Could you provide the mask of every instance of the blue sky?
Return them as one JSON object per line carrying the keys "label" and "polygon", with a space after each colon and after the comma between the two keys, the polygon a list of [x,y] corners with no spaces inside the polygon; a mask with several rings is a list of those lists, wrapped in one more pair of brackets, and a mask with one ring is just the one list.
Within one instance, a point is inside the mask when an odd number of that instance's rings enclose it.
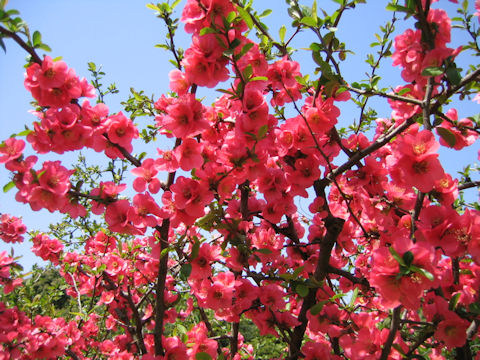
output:
{"label": "blue sky", "polygon": [[[10,0],[7,8],[17,9],[32,31],[37,30],[41,32],[43,41],[52,48],[51,57],[59,56],[82,77],[88,77],[87,63],[92,61],[101,66],[107,75],[103,82],[104,86],[114,81],[121,93],[105,98],[112,113],[121,110],[120,101],[128,99],[130,86],[158,97],[168,90],[168,72],[174,67],[167,61],[171,58],[168,53],[153,46],[165,41],[165,27],[162,21],[156,18],[151,10],[146,8],[144,1],[120,0],[50,0],[46,1],[30,0]],[[23,130],[24,125],[30,125],[36,118],[29,113],[31,98],[22,85],[26,52],[11,41],[6,40],[7,54],[0,53],[0,140]],[[339,36],[356,55],[348,56],[343,71],[345,79],[350,82],[362,80],[369,69],[364,61],[366,52],[374,52],[368,45],[375,41],[374,32],[379,33],[378,27],[391,18],[392,12],[383,11],[387,1],[371,0],[368,5],[360,5],[353,11],[349,11],[340,25]],[[46,211],[32,212],[27,205],[14,202],[15,189],[6,194],[0,193],[0,212],[24,217],[24,222],[32,229],[46,230],[46,224],[56,217]],[[285,1],[254,0],[254,7],[260,11],[269,6],[275,11],[264,20],[271,28],[271,34],[277,36],[279,27],[284,23],[288,26],[291,22],[285,15]],[[450,150],[441,154],[443,160],[449,164],[447,170],[453,175],[465,165],[475,161],[478,148],[477,143],[461,156]],[[400,70],[392,67],[391,61],[387,60],[382,71],[382,84],[395,86],[404,82],[399,78]],[[294,59],[300,62],[304,73],[311,72],[312,63],[310,53],[303,51],[295,54]],[[458,108],[460,117],[470,116],[478,112],[478,104],[466,101]],[[358,117],[358,111],[349,106],[342,108],[342,121],[346,124]],[[308,33],[302,33],[292,45],[297,48],[306,48],[314,40]],[[29,242],[14,251],[25,255],[23,264],[30,264],[34,261],[29,252]],[[389,111],[384,100],[372,103],[377,105],[380,117],[389,117]],[[218,94],[209,89],[200,89],[197,96],[212,99]],[[179,28],[178,41],[184,48],[188,47],[189,39]],[[446,7],[452,15],[456,6],[445,0],[440,0],[440,4]],[[0,169],[0,187],[9,181],[8,174]],[[399,34],[406,26],[413,27],[413,21],[396,28]],[[55,153],[51,156],[42,156],[40,161],[59,158]],[[76,156],[68,156],[59,156],[67,164]],[[160,144],[155,144],[151,149],[150,156],[154,156]],[[454,42],[462,38],[458,31],[452,34]],[[316,1],[321,5],[331,6],[334,1]],[[9,249],[5,244],[0,244],[0,250]],[[293,30],[288,29],[287,39]],[[139,117],[139,122],[148,120]],[[473,64],[476,59],[468,58]],[[475,199],[475,190],[471,190]]]}

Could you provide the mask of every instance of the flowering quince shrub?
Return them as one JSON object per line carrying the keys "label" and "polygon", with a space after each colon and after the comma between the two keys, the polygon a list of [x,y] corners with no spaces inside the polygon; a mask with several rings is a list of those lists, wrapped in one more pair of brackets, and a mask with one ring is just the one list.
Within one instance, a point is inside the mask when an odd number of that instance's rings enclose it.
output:
{"label": "flowering quince shrub", "polygon": [[[105,92],[97,82],[102,73],[91,63],[92,83],[78,76],[64,61],[38,55],[39,50],[48,50],[37,31],[31,35],[14,10],[0,9],[0,42],[9,37],[29,53],[24,85],[34,99],[36,121],[24,132],[4,140],[0,146],[0,162],[12,175],[4,190],[15,192],[15,200],[38,210],[63,213],[71,221],[46,233],[28,231],[20,218],[2,213],[0,220],[0,239],[7,243],[21,242],[27,235],[33,243],[32,252],[53,265],[76,309],[62,316],[33,310],[20,298],[24,284],[16,258],[0,251],[0,359],[261,359],[259,343],[245,332],[245,324],[254,324],[260,337],[278,338],[280,353],[266,356],[290,359],[478,359],[480,308],[480,211],[477,203],[464,200],[480,185],[466,170],[461,177],[449,172],[438,156],[442,147],[458,151],[458,156],[477,142],[480,131],[479,116],[460,118],[459,110],[464,102],[480,101],[479,64],[463,70],[456,63],[480,54],[478,36],[480,3],[461,3],[454,18],[441,8],[447,1],[412,0],[387,3],[386,14],[394,14],[377,35],[376,54],[366,58],[371,70],[367,80],[343,78],[346,57],[353,56],[334,29],[348,25],[341,20],[367,1],[334,1],[337,7],[332,13],[287,0],[292,27],[289,39],[283,25],[276,40],[261,19],[269,10],[259,15],[247,0],[187,0],[179,11],[178,3],[147,4],[168,27],[167,44],[162,46],[171,52],[176,67],[168,75],[171,93],[152,99],[134,91],[123,112],[112,112],[104,102]],[[88,148],[106,157],[111,180],[103,172],[83,165],[69,166],[58,160],[41,160],[41,155],[72,152]],[[380,89],[378,72],[389,56],[401,74],[402,82]],[[192,41],[184,52],[175,45],[176,13]],[[371,98],[383,99],[392,112],[381,119],[366,105]],[[360,109],[359,121],[343,125],[342,110],[349,102]],[[310,47],[297,53],[291,46],[297,38],[310,33],[315,37]],[[210,105],[196,95],[201,88],[218,89],[222,94]],[[310,51],[315,65],[310,77],[304,73],[300,61]],[[454,48],[452,28],[469,36],[470,41]],[[133,149],[140,140],[152,145],[152,151],[137,157]],[[299,213],[299,199],[308,202],[308,216]],[[83,230],[73,245],[68,229]],[[132,121],[140,115],[148,117],[148,127]],[[394,29],[403,16],[407,30]]]}

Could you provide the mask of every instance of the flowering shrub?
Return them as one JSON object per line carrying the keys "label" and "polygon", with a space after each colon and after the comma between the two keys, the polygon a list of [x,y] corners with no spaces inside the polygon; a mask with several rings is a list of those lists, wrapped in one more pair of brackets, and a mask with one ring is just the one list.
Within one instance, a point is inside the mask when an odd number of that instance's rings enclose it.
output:
{"label": "flowering shrub", "polygon": [[[376,37],[377,53],[366,58],[371,70],[366,80],[344,78],[345,57],[353,56],[336,32],[345,14],[365,5],[363,0],[333,1],[339,6],[331,13],[291,0],[287,0],[293,33],[286,40],[286,26],[281,27],[278,41],[269,30],[251,3],[245,0],[187,0],[177,15],[179,1],[146,5],[165,22],[168,32],[166,45],[176,66],[168,75],[171,92],[152,99],[134,91],[123,111],[112,113],[105,102],[94,63],[89,65],[94,78],[90,84],[64,62],[37,53],[47,48],[37,31],[31,36],[25,24],[0,1],[0,39],[11,38],[29,53],[24,85],[34,98],[36,121],[24,132],[0,143],[0,162],[12,175],[4,190],[15,192],[15,200],[37,210],[64,213],[66,220],[48,233],[28,232],[21,219],[5,213],[0,216],[0,238],[7,243],[21,242],[27,235],[33,243],[32,253],[51,263],[75,309],[66,315],[35,308],[27,300],[31,278],[24,282],[16,257],[0,252],[0,359],[261,359],[260,337],[277,338],[278,351],[265,356],[289,359],[480,359],[477,349],[480,318],[480,208],[468,192],[480,186],[470,166],[459,177],[448,172],[438,153],[442,148],[463,151],[477,142],[480,131],[480,117],[459,118],[461,103],[480,99],[480,70],[477,64],[464,71],[456,63],[466,55],[480,55],[477,0],[474,15],[465,0],[454,19],[441,7],[445,1],[415,0],[388,3],[386,10],[395,14]],[[59,160],[41,160],[42,154],[72,152],[89,147],[109,163],[102,171],[83,165],[67,166]],[[390,56],[401,73],[402,83],[380,88],[378,72]],[[175,44],[178,16],[191,40],[189,48],[182,52]],[[371,98],[384,99],[392,113],[381,119],[367,104]],[[311,31],[316,41],[297,54],[291,42]],[[196,95],[200,87],[219,89],[222,95],[211,104]],[[341,112],[351,103],[360,109],[358,121],[345,124]],[[471,36],[471,41],[456,48],[451,44],[455,27]],[[316,67],[310,76],[302,71],[303,52],[310,52]],[[160,138],[155,148],[137,157],[133,151],[140,141],[150,144]],[[395,28],[400,13],[408,29],[399,34]],[[149,124],[143,127],[132,120],[140,114],[148,117]],[[258,329],[257,340],[246,330],[249,325]],[[308,212],[300,208],[307,201]]]}

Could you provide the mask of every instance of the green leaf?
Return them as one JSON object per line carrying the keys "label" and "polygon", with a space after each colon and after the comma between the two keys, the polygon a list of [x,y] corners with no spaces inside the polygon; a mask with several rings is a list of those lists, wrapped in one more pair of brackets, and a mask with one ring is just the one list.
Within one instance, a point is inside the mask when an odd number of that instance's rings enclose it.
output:
{"label": "green leaf", "polygon": [[287,30],[285,25],[282,25],[279,30],[279,34],[280,42],[283,43],[284,43],[285,39],[286,31]]}
{"label": "green leaf", "polygon": [[166,248],[161,251],[160,258],[162,258],[168,254],[172,249],[168,247],[169,248]]}
{"label": "green leaf", "polygon": [[324,306],[328,301],[321,301],[310,308],[310,313],[315,316],[319,314],[322,310]]}
{"label": "green leaf", "polygon": [[10,181],[10,182],[6,184],[3,188],[3,192],[5,193],[7,192],[14,187],[15,187],[15,183],[12,181]]}
{"label": "green leaf", "polygon": [[226,19],[228,25],[232,24],[232,23],[236,17],[237,16],[235,11],[231,11],[227,16],[225,19]]}
{"label": "green leaf", "polygon": [[241,41],[237,38],[235,38],[231,43],[229,49],[234,49],[241,44]]}
{"label": "green leaf", "polygon": [[359,288],[357,287],[355,287],[353,291],[353,293],[350,299],[349,306],[349,307],[353,307],[354,304],[356,299],[357,299],[359,291]]}
{"label": "green leaf", "polygon": [[448,80],[451,84],[456,85],[460,84],[462,78],[460,73],[459,69],[454,66],[449,66],[446,71],[446,75]]}
{"label": "green leaf", "polygon": [[309,291],[309,288],[303,284],[297,284],[295,288],[296,293],[302,297],[304,298],[308,295]]}
{"label": "green leaf", "polygon": [[190,256],[190,260],[194,260],[198,255],[200,246],[200,242],[197,240],[195,240],[195,242],[192,248],[191,254]]}
{"label": "green leaf", "polygon": [[250,81],[268,81],[268,78],[264,76],[258,76],[251,78]]}
{"label": "green leaf", "polygon": [[172,10],[175,9],[176,5],[177,7],[178,5],[181,1],[182,0],[176,0],[172,3],[171,8]]}
{"label": "green leaf", "polygon": [[412,265],[408,268],[412,271],[420,274],[427,278],[428,280],[433,281],[434,279],[434,278],[433,274],[426,270],[422,268],[415,266]]}
{"label": "green leaf", "polygon": [[37,46],[41,45],[41,35],[39,31],[35,31],[32,36],[33,46],[35,47],[39,47]]}
{"label": "green leaf", "polygon": [[454,311],[455,310],[459,300],[461,296],[461,293],[459,292],[452,296],[452,297],[449,302],[449,309],[450,311]]}
{"label": "green leaf", "polygon": [[160,8],[157,6],[153,4],[146,4],[146,7],[152,10],[160,12]]}
{"label": "green leaf", "polygon": [[421,74],[423,76],[438,76],[443,74],[444,72],[444,70],[440,67],[432,66],[424,69],[423,70]]}
{"label": "green leaf", "polygon": [[304,270],[304,266],[299,266],[301,267],[296,268],[292,275],[293,278],[297,278],[302,271]]}
{"label": "green leaf", "polygon": [[269,249],[265,248],[260,248],[262,249],[256,249],[255,251],[260,253],[263,254],[268,255],[272,253],[273,252]]}
{"label": "green leaf", "polygon": [[253,69],[251,64],[250,64],[246,66],[242,73],[244,80],[246,80],[248,82],[253,72]]}
{"label": "green leaf", "polygon": [[476,303],[473,303],[469,305],[469,311],[475,314],[479,315],[480,313],[480,305],[477,301]]}
{"label": "green leaf", "polygon": [[202,36],[206,34],[216,33],[218,32],[214,29],[210,27],[205,27],[200,30],[199,35]]}
{"label": "green leaf", "polygon": [[264,125],[259,128],[257,136],[257,139],[260,140],[264,138],[268,130],[268,125]]}
{"label": "green leaf", "polygon": [[300,20],[300,24],[301,23],[307,26],[312,27],[316,27],[317,25],[317,21],[312,17],[304,17]]}
{"label": "green leaf", "polygon": [[212,360],[212,358],[209,354],[204,352],[200,352],[195,355],[196,360]]}
{"label": "green leaf", "polygon": [[45,51],[50,52],[51,52],[51,48],[47,45],[42,43],[42,44],[39,45],[38,48]]}
{"label": "green leaf", "polygon": [[403,259],[395,249],[391,246],[389,247],[389,251],[394,258],[400,265],[405,266],[407,266],[406,265]]}
{"label": "green leaf", "polygon": [[192,265],[189,263],[185,263],[187,264],[183,264],[180,270],[180,278],[185,281],[187,281],[190,275],[192,270]]}
{"label": "green leaf", "polygon": [[441,127],[437,127],[436,129],[438,134],[449,146],[453,148],[455,146],[456,142],[456,138],[453,132],[452,132],[448,129]]}
{"label": "green leaf", "polygon": [[259,15],[257,16],[260,18],[262,18],[267,16],[272,13],[272,10],[271,9],[267,9],[265,10]]}
{"label": "green leaf", "polygon": [[412,252],[408,251],[404,253],[402,257],[405,263],[408,268],[412,263],[414,259],[414,256]]}
{"label": "green leaf", "polygon": [[244,21],[250,30],[252,28],[254,24],[252,19],[249,13],[243,8],[239,6],[237,6],[237,10],[240,16]]}
{"label": "green leaf", "polygon": [[411,92],[411,88],[405,87],[407,88],[404,88],[398,92],[397,91],[397,95],[402,96],[410,92]]}

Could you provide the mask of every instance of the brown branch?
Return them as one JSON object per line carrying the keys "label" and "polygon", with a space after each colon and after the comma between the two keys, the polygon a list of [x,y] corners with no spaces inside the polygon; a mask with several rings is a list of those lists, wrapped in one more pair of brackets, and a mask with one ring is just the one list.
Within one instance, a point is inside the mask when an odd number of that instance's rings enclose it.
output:
{"label": "brown branch", "polygon": [[118,144],[114,143],[109,139],[107,134],[105,132],[103,135],[111,145],[112,145],[119,150],[124,157],[132,164],[137,167],[140,167],[142,162],[130,154],[127,150]]}
{"label": "brown branch", "polygon": [[376,141],[365,149],[361,149],[354,153],[350,159],[327,175],[326,180],[330,182],[345,171],[349,169],[359,162],[362,159],[379,149],[386,144],[395,137],[404,131],[409,127],[415,122],[413,116],[398,126],[391,129],[388,133],[384,135],[379,137]]}
{"label": "brown branch", "polygon": [[145,344],[142,329],[143,331],[143,325],[142,320],[137,307],[133,300],[130,289],[130,287],[128,287],[128,295],[124,295],[122,291],[122,296],[126,299],[132,311],[133,320],[135,321],[135,331],[139,346],[141,354],[146,354],[147,350]]}
{"label": "brown branch", "polygon": [[400,305],[393,310],[391,326],[390,327],[390,331],[387,339],[382,350],[380,360],[387,360],[389,356],[396,334],[400,324],[400,319],[401,305]]}
{"label": "brown branch", "polygon": [[[315,272],[313,275],[315,282],[319,283],[325,278],[328,273],[330,256],[337,239],[341,232],[345,221],[343,219],[334,217],[333,215],[329,214],[324,220],[327,233],[320,243],[320,251]],[[316,302],[316,296],[317,288],[310,288],[308,294],[303,300],[302,306],[298,318],[300,325],[295,327],[290,341],[288,360],[297,360],[301,355],[301,348],[303,339],[308,322],[307,316],[307,312]]]}
{"label": "brown branch", "polygon": [[458,187],[458,190],[463,190],[476,187],[480,187],[480,181],[471,181],[473,182],[469,182],[462,184],[461,183]]}
{"label": "brown branch", "polygon": [[30,46],[24,41],[14,32],[8,30],[3,27],[0,26],[0,33],[5,35],[6,36],[11,38],[21,47],[28,53],[31,55],[33,60],[40,65],[41,65],[43,61],[31,46]]}
{"label": "brown branch", "polygon": [[361,277],[361,278],[355,276],[347,271],[343,270],[344,269],[339,269],[329,265],[327,269],[328,273],[338,275],[343,277],[355,284],[363,285],[364,286],[370,289],[370,285],[368,281],[365,277]]}
{"label": "brown branch", "polygon": [[435,103],[431,108],[431,113],[436,113],[439,109],[446,101],[449,98],[459,90],[466,85],[472,81],[479,80],[480,74],[480,68],[466,75],[459,83],[459,84],[437,95],[436,98],[438,99]]}
{"label": "brown branch", "polygon": [[282,46],[277,42],[273,39],[273,38],[264,27],[257,19],[256,17],[251,15],[248,9],[247,9],[240,4],[237,0],[233,0],[234,3],[239,7],[244,9],[249,15],[258,30],[271,41],[272,45],[276,47],[280,52],[283,56],[287,56],[288,54],[286,50],[286,47]]}
{"label": "brown branch", "polygon": [[164,322],[164,316],[166,309],[164,294],[166,287],[166,279],[168,268],[168,250],[164,254],[163,251],[167,249],[169,245],[168,238],[170,223],[170,219],[164,219],[160,228],[159,234],[160,236],[160,251],[161,255],[156,285],[155,320],[154,336],[155,350],[155,356],[164,356],[164,350],[162,342]]}
{"label": "brown branch", "polygon": [[394,94],[379,92],[371,90],[361,90],[345,84],[345,88],[350,91],[354,92],[360,95],[369,96],[377,96],[393,100],[420,106],[423,104],[422,100],[414,99],[416,98],[411,98]]}

